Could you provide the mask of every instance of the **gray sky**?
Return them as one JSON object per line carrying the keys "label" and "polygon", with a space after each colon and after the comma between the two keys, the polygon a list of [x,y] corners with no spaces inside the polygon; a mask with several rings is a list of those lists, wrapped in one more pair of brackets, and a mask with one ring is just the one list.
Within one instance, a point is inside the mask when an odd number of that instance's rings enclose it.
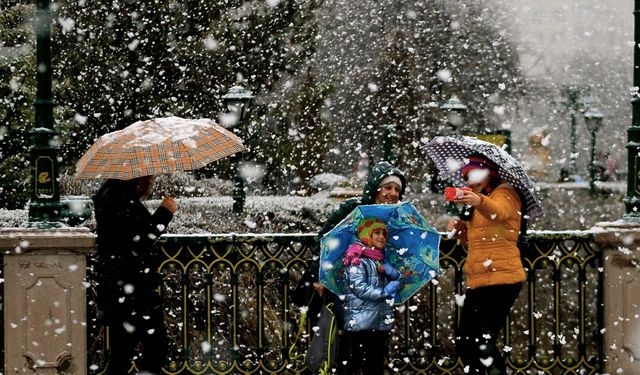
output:
{"label": "gray sky", "polygon": [[586,52],[612,63],[627,64],[629,73],[631,73],[633,38],[633,0],[576,0],[568,1],[546,0],[500,0],[511,15],[510,23],[518,43],[523,70],[529,77],[538,77],[550,75],[557,79],[563,77],[565,67],[577,53]]}

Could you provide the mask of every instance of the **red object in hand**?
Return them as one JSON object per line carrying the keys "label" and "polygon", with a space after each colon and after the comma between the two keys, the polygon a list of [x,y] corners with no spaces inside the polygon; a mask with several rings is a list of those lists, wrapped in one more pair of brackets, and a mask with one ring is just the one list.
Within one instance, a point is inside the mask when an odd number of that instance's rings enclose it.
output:
{"label": "red object in hand", "polygon": [[448,201],[453,201],[457,199],[460,199],[464,197],[463,191],[470,191],[473,189],[466,187],[462,187],[458,188],[454,187],[446,187],[445,190],[445,200]]}

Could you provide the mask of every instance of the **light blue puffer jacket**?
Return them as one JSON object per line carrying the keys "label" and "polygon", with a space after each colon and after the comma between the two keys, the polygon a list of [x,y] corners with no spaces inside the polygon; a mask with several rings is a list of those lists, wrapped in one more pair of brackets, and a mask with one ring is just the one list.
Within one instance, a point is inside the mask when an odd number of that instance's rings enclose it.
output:
{"label": "light blue puffer jacket", "polygon": [[[344,314],[344,329],[347,331],[364,331],[369,330],[390,331],[393,325],[393,313],[391,300],[387,301],[383,294],[383,289],[387,284],[385,275],[379,273],[377,269],[377,262],[363,256],[359,265],[346,266],[345,273],[344,273],[346,289],[345,299],[343,304]],[[397,273],[393,279],[397,279],[400,276]]]}

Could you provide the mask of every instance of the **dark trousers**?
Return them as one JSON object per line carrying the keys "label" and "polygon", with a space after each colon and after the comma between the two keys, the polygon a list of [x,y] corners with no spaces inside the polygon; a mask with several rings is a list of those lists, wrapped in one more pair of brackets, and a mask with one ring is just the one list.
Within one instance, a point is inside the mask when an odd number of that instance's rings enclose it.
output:
{"label": "dark trousers", "polygon": [[384,368],[384,361],[388,354],[388,350],[389,332],[384,331],[364,331],[354,332],[344,331],[340,338],[339,348],[340,354],[338,357],[339,361],[346,361],[343,363],[339,363],[340,371],[343,375],[353,375],[357,374],[368,375],[379,375],[383,374]]}
{"label": "dark trousers", "polygon": [[506,367],[504,359],[496,345],[498,335],[512,306],[517,298],[522,287],[522,283],[490,286],[473,289],[467,289],[461,314],[459,330],[457,337],[456,350],[464,365],[469,367],[469,374],[478,374],[501,375],[506,374]]}
{"label": "dark trousers", "polygon": [[138,312],[130,310],[118,311],[108,317],[110,353],[106,375],[125,375],[129,373],[133,358],[137,353],[138,345],[142,345],[141,357],[137,361],[139,370],[144,374],[151,374],[158,375],[162,374],[162,366],[166,360],[167,346],[166,334],[163,322],[163,310],[160,304],[154,308]]}

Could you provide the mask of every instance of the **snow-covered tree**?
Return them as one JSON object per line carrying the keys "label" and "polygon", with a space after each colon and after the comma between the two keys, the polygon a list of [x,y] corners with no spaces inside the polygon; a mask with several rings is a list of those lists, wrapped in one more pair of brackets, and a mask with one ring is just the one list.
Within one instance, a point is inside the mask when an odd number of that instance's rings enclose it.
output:
{"label": "snow-covered tree", "polygon": [[332,88],[326,83],[319,82],[308,65],[298,75],[285,82],[280,99],[265,116],[264,127],[261,132],[262,137],[257,147],[261,160],[269,171],[264,182],[268,187],[288,193],[295,191],[303,193],[308,187],[308,182],[312,177],[325,171],[326,165],[326,157],[332,145],[332,134],[327,100]]}
{"label": "snow-covered tree", "polygon": [[[423,138],[450,132],[445,124],[443,111],[439,107],[454,93],[469,107],[465,130],[476,132],[497,127],[490,120],[495,107],[488,98],[498,95],[512,105],[523,92],[523,81],[519,70],[517,53],[500,21],[503,13],[498,6],[487,7],[481,3],[440,0],[406,2],[397,0],[367,1],[348,3],[335,0],[323,8],[317,60],[323,80],[333,80],[336,90],[330,98],[333,104],[332,110],[337,136],[352,140],[333,161],[345,170],[364,154],[374,161],[381,160],[381,143],[382,134],[379,126],[389,124],[397,125],[396,150],[399,165],[412,170],[412,176],[423,170],[426,158],[415,145]],[[344,144],[339,137],[334,142],[338,145]]]}
{"label": "snow-covered tree", "polygon": [[55,61],[59,105],[74,110],[70,117],[60,120],[69,122],[68,141],[64,148],[66,158],[73,160],[83,153],[94,138],[106,132],[122,128],[138,120],[154,116],[208,117],[216,119],[222,108],[220,96],[242,76],[244,85],[258,95],[269,92],[282,74],[294,70],[307,56],[304,35],[299,32],[312,15],[316,2],[288,0],[215,2],[200,0],[181,1],[157,0],[150,2],[64,0],[56,12],[58,16],[58,31],[54,37],[56,54]]}

